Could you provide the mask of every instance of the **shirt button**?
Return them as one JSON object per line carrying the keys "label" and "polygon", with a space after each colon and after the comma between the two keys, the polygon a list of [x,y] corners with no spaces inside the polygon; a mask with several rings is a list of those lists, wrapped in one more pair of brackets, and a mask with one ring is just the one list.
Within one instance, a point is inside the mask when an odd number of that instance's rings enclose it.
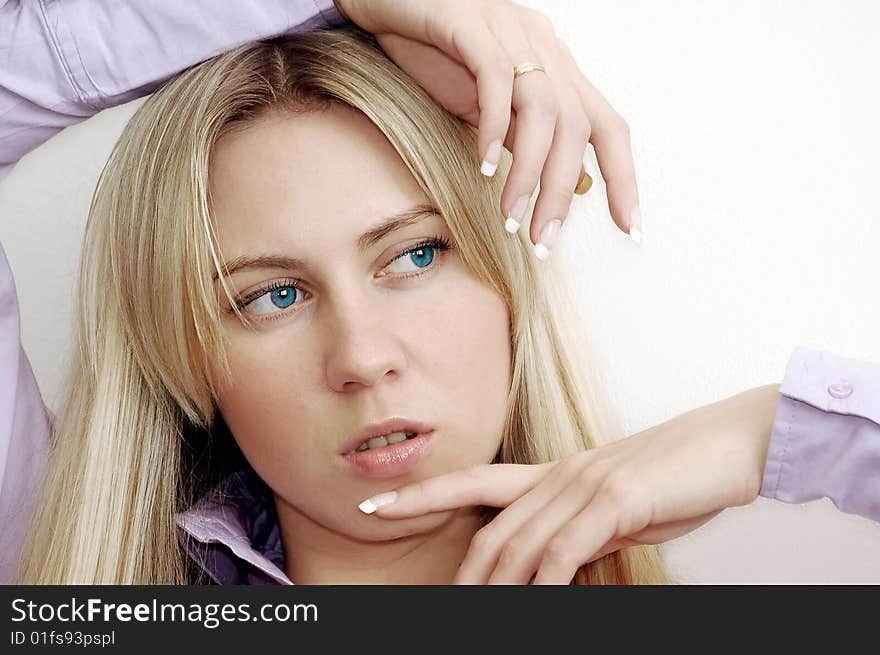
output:
{"label": "shirt button", "polygon": [[827,390],[832,397],[839,399],[843,399],[849,397],[853,391],[853,387],[847,383],[839,383],[830,385]]}

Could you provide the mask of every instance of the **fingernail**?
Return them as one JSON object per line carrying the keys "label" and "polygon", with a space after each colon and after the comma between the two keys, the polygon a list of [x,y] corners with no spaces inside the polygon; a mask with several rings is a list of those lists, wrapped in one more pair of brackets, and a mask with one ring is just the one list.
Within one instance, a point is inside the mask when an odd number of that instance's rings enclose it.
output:
{"label": "fingernail", "polygon": [[642,242],[642,219],[639,205],[636,205],[631,212],[629,234],[632,240],[639,244]]}
{"label": "fingernail", "polygon": [[516,200],[505,222],[505,228],[509,234],[513,234],[518,231],[526,210],[530,196],[528,195],[523,195]]}
{"label": "fingernail", "polygon": [[358,506],[359,509],[366,514],[371,514],[381,507],[393,503],[397,497],[397,491],[392,491],[379,494],[361,502]]}
{"label": "fingernail", "polygon": [[560,220],[555,219],[546,224],[542,231],[539,242],[534,248],[535,254],[539,260],[546,260],[549,256],[551,248],[557,237],[562,224]]}
{"label": "fingernail", "polygon": [[495,140],[489,145],[484,159],[481,165],[481,172],[484,176],[491,177],[495,174],[499,161],[501,152],[502,144],[501,140]]}

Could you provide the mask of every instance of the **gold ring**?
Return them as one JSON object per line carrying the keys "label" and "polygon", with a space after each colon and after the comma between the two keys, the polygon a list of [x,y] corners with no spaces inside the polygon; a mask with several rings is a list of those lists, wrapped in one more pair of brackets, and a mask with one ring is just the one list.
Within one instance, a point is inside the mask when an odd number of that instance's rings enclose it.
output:
{"label": "gold ring", "polygon": [[[546,72],[543,66],[539,64],[531,62],[524,62],[514,66],[514,79],[529,72],[536,71]],[[592,186],[593,181],[590,175],[582,168],[582,174],[574,191],[575,195],[583,195],[587,193]]]}
{"label": "gold ring", "polygon": [[590,175],[585,171],[579,181],[575,189],[574,193],[577,195],[583,195],[587,193],[590,189],[592,185],[593,181]]}
{"label": "gold ring", "polygon": [[541,71],[546,72],[543,66],[536,63],[528,62],[524,62],[514,66],[514,79],[526,73],[533,71]]}

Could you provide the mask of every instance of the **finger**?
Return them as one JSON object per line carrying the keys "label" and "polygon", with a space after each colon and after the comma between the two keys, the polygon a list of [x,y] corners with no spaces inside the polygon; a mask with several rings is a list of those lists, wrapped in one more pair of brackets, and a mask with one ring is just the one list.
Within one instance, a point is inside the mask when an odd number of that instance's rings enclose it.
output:
{"label": "finger", "polygon": [[[506,218],[505,227],[513,234],[522,223],[531,197],[537,186],[552,144],[559,110],[557,98],[549,78],[545,73],[537,71],[517,77],[512,102],[516,117],[512,151],[513,159],[501,198],[501,214]],[[527,55],[522,55],[523,61],[528,60]]]}
{"label": "finger", "polygon": [[[452,59],[439,48],[389,33],[377,37],[382,49],[403,70],[412,76],[431,97],[448,111],[476,129],[479,124],[480,111],[475,78],[465,66]],[[516,113],[512,111],[503,144],[508,151],[512,152],[516,130]],[[430,71],[431,75],[425,75],[425,71]]]}
{"label": "finger", "polygon": [[[412,76],[431,97],[448,111],[476,128],[479,123],[479,103],[475,79],[467,67],[451,58],[439,48],[395,34],[388,33],[377,37],[379,43],[385,53],[403,70]],[[425,71],[430,71],[430,75],[426,75]]]}
{"label": "finger", "polygon": [[597,493],[589,504],[557,533],[552,538],[543,553],[534,580],[534,584],[569,584],[580,566],[591,558],[616,535],[616,523],[614,502],[610,494]]}
{"label": "finger", "polygon": [[478,102],[480,109],[478,127],[478,146],[481,159],[481,171],[489,177],[495,174],[500,158],[503,140],[508,131],[513,93],[513,84],[512,65],[503,49],[486,23],[479,20],[461,40],[456,42],[465,64],[476,79]]}
{"label": "finger", "polygon": [[538,465],[496,464],[479,465],[437,476],[404,486],[397,490],[394,502],[379,507],[374,511],[379,517],[392,519],[412,517],[434,512],[469,506],[505,507],[524,494],[537,484],[556,462]]}
{"label": "finger", "polygon": [[[365,29],[375,34],[391,32],[438,48],[451,59],[465,66],[475,78],[479,108],[478,147],[482,170],[490,175],[495,173],[500,157],[500,145],[508,130],[513,89],[512,64],[483,16],[478,12],[473,21],[462,22],[450,3],[443,3],[440,7],[414,3],[408,12],[378,12],[373,16],[358,16],[353,19]],[[492,21],[496,20],[496,15],[492,13]]]}
{"label": "finger", "polygon": [[[464,32],[457,21],[458,36],[446,37],[450,31],[449,24],[441,24],[425,33],[408,29],[397,36],[383,34],[379,43],[407,73],[425,69],[425,61],[437,66],[437,76],[429,78],[419,77],[420,84],[431,96],[448,110],[472,123],[476,119],[478,130],[478,149],[484,174],[493,175],[500,160],[501,147],[509,126],[513,88],[512,79],[512,67],[504,50],[484,20],[479,20],[469,24]],[[470,89],[476,79],[476,98],[470,93],[461,93],[462,88]]]}
{"label": "finger", "polygon": [[[512,66],[509,73],[512,83],[512,110],[506,143],[513,156],[512,162],[500,200],[501,213],[505,218],[505,228],[513,235],[521,225],[551,147],[558,109],[556,94],[547,72],[535,72],[514,78]],[[491,28],[507,54],[507,60],[513,64],[531,63],[546,64],[543,60],[550,58],[538,55],[522,24],[513,12],[499,11],[494,15]]]}
{"label": "finger", "polygon": [[530,230],[530,237],[535,246],[535,254],[540,259],[546,259],[566,219],[580,176],[586,145],[590,137],[590,125],[580,107],[580,103],[572,99],[563,108],[558,118],[551,148],[541,175],[541,188],[535,204]]}
{"label": "finger", "polygon": [[505,545],[498,559],[498,563],[488,580],[488,584],[526,584],[540,563],[542,555],[554,536],[591,501],[602,479],[600,472],[586,468],[569,481],[562,491],[537,514],[533,515]]}
{"label": "finger", "polygon": [[[580,166],[580,171],[578,179],[578,184],[574,192],[576,195],[584,195],[589,191],[593,183],[593,179],[585,169],[582,159]],[[504,146],[509,152],[514,152],[515,148],[516,122],[516,113],[512,112],[510,120],[510,126],[504,141]],[[524,201],[525,205],[520,210],[525,210],[519,217],[516,223],[521,223],[527,211],[531,198],[531,193],[530,197]],[[511,225],[509,232],[512,233],[521,226],[505,223],[505,227]],[[475,127],[478,118],[478,114],[472,123]],[[507,201],[504,198],[501,203],[503,207]],[[506,214],[511,217],[512,211],[510,211]],[[586,144],[587,139],[585,136],[584,140]],[[504,214],[504,208],[501,213]]]}
{"label": "finger", "polygon": [[586,462],[584,456],[569,457],[553,469],[552,474],[546,475],[541,482],[511,504],[494,518],[491,522],[479,530],[471,541],[469,548],[455,576],[454,584],[485,584],[496,565],[503,548],[508,547],[508,556],[518,549],[515,544],[510,550],[510,538],[521,531],[523,526],[536,515],[544,511],[545,507],[558,495],[583,468]]}
{"label": "finger", "polygon": [[[569,79],[575,80],[574,87],[580,98],[591,125],[590,141],[594,147],[601,174],[605,180],[610,214],[618,228],[636,238],[640,238],[641,230],[638,191],[628,125],[601,94],[583,74],[566,45],[560,39],[559,48],[561,56],[569,64]],[[638,225],[632,223],[635,215]],[[631,227],[639,232],[632,232]]]}

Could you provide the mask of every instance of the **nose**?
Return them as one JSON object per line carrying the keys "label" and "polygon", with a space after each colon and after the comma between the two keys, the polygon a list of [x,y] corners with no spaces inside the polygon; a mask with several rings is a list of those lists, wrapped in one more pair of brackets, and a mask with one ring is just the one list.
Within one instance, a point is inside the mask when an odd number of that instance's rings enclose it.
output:
{"label": "nose", "polygon": [[379,384],[387,377],[398,377],[405,368],[405,353],[401,335],[398,329],[406,317],[395,317],[392,311],[383,311],[380,299],[360,297],[335,302],[328,308],[324,323],[326,374],[329,387],[340,392],[349,392]]}

